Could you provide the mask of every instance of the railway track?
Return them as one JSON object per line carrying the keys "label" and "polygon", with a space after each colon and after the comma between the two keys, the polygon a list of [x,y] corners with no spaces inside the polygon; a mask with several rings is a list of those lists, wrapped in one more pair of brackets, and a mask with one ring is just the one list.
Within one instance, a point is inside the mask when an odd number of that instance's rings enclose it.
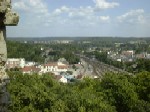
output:
{"label": "railway track", "polygon": [[132,74],[128,72],[123,70],[110,65],[106,64],[102,62],[100,62],[96,60],[92,60],[86,57],[82,57],[83,60],[93,67],[93,74],[97,75],[97,76],[101,77],[105,74],[109,72],[116,73],[122,73],[131,75]]}

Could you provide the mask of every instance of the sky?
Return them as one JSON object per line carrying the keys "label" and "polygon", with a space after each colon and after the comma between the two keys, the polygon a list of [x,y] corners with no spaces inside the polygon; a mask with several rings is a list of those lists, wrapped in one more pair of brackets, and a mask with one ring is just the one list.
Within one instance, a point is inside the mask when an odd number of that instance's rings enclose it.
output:
{"label": "sky", "polygon": [[12,5],[13,11],[17,12],[20,16],[20,20],[18,26],[12,26],[7,27],[7,36],[10,37],[66,37],[88,37],[97,36],[130,37],[150,37],[150,10],[149,3],[150,5],[150,0],[12,0]]}

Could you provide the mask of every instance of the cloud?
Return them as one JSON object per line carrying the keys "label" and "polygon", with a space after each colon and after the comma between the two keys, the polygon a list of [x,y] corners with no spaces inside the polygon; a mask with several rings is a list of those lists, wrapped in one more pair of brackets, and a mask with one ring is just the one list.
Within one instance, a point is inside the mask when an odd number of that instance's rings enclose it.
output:
{"label": "cloud", "polygon": [[16,10],[23,11],[27,13],[43,14],[47,14],[48,13],[48,9],[46,5],[47,4],[43,4],[45,3],[41,0],[13,0],[13,4],[12,4],[14,9]]}
{"label": "cloud", "polygon": [[[69,20],[72,20],[72,22],[75,22],[75,23],[79,21],[80,19],[80,23],[83,24],[85,23],[83,22],[87,22],[86,25],[88,24],[93,25],[100,22],[101,23],[105,22],[105,23],[110,21],[110,17],[108,16],[99,16],[101,15],[96,12],[99,11],[103,11],[99,9],[105,9],[114,8],[120,5],[118,4],[120,3],[114,2],[108,2],[105,0],[93,0],[93,6],[81,6],[77,8],[70,7],[66,6],[63,6],[54,10],[51,14],[52,16],[63,17],[65,14],[65,17]],[[60,23],[65,23],[63,22],[62,22]],[[67,21],[66,19],[65,21]],[[68,21],[70,22],[71,22],[71,21]]]}
{"label": "cloud", "polygon": [[44,24],[47,26],[54,23],[55,21],[55,24],[60,23],[66,23],[69,19],[69,22],[74,22],[75,20],[78,21],[79,19],[83,21],[83,22],[94,23],[93,21],[97,22],[101,21],[102,22],[110,20],[110,17],[106,16],[100,16],[95,13],[97,13],[97,9],[104,9],[113,8],[117,6],[119,6],[119,4],[115,2],[106,2],[106,0],[94,0],[94,2],[93,6],[81,6],[77,8],[70,7],[66,6],[62,6],[59,8],[55,9],[52,11],[49,10],[47,5],[45,1],[41,0],[27,0],[29,1],[23,0],[13,0],[13,6],[15,10],[23,12],[21,16],[23,17],[23,13],[26,17],[24,18],[28,18],[25,20],[32,21],[33,21],[32,24]]}
{"label": "cloud", "polygon": [[54,16],[55,15],[59,15],[63,13],[65,13],[71,10],[70,9],[70,8],[66,7],[68,6],[63,6],[60,8],[58,8],[53,11]]}
{"label": "cloud", "polygon": [[144,12],[145,14],[144,9],[139,9],[135,10],[131,10],[128,12],[122,15],[117,17],[118,21],[121,23],[125,22],[128,23],[133,23],[131,24],[136,23],[145,23],[145,19],[144,14]]}
{"label": "cloud", "polygon": [[100,20],[109,22],[110,18],[109,16],[100,16]]}
{"label": "cloud", "polygon": [[87,7],[73,8],[72,7],[68,13],[68,16],[71,18],[77,17],[81,17],[86,18],[86,17],[94,14],[92,7],[88,6]]}
{"label": "cloud", "polygon": [[[83,29],[93,28],[106,25],[111,22],[111,17],[107,15],[101,15],[103,14],[98,12],[98,11],[102,12],[105,8],[105,10],[119,6],[119,3],[115,2],[109,2],[106,0],[92,0],[95,2],[89,6],[83,6],[73,7],[65,5],[55,8],[56,9],[50,8],[48,6],[48,0],[13,0],[12,3],[13,9],[15,9],[18,13],[19,11],[20,18],[20,22],[17,28],[18,28],[20,35],[33,35],[32,33],[34,33],[34,35],[41,35],[44,33],[47,34],[51,32],[53,30],[54,33],[57,32],[57,28],[58,30],[62,30],[66,29],[71,31],[71,29],[76,29],[77,31],[82,28]],[[11,28],[10,32],[14,35],[14,34]],[[143,16],[139,17],[139,20],[143,18],[141,17]],[[32,32],[31,30],[32,27]]]}
{"label": "cloud", "polygon": [[[72,18],[80,18],[86,16],[88,17],[86,18],[90,18],[87,16],[91,16],[95,15],[96,16],[97,11],[101,11],[98,9],[105,9],[114,8],[120,5],[118,4],[120,3],[114,2],[106,2],[106,0],[94,0],[92,1],[96,4],[93,6],[88,6],[84,7],[80,6],[79,8],[75,8],[64,6],[60,7],[62,8],[58,8],[52,13],[55,15],[59,15],[64,13],[68,13],[68,16]],[[101,21],[103,19],[102,17]]]}
{"label": "cloud", "polygon": [[64,13],[69,13],[69,17],[82,16],[91,15],[89,14],[94,14],[95,12],[96,10],[96,12],[100,9],[105,9],[114,8],[120,5],[118,4],[120,3],[114,2],[108,2],[105,0],[93,0],[93,1],[95,5],[93,6],[88,6],[84,7],[80,6],[79,8],[75,8],[64,6],[61,7],[56,9],[54,9],[56,10],[52,13],[58,15]]}
{"label": "cloud", "polygon": [[19,26],[23,28],[21,29],[28,29],[26,28],[32,25],[33,28],[39,26],[39,25],[41,26],[45,24],[45,22],[48,22],[49,17],[51,20],[50,15],[46,2],[43,2],[43,0],[13,0],[12,2],[12,6],[15,11],[16,9],[16,12],[18,12],[20,16],[20,19]]}
{"label": "cloud", "polygon": [[[52,16],[63,17],[63,15],[67,16],[66,18],[69,20],[65,20],[65,22],[60,22],[62,23],[66,23],[68,21],[69,21],[68,24],[70,21],[70,24],[78,24],[82,25],[82,24],[86,26],[92,25],[92,26],[97,24],[100,23],[105,23],[110,21],[110,17],[108,16],[99,16],[99,14],[97,14],[97,10],[95,13],[95,7],[88,6],[84,7],[80,6],[79,8],[75,8],[64,6],[62,6],[62,7],[58,9],[58,8],[52,12]],[[61,21],[63,21],[62,19]]]}
{"label": "cloud", "polygon": [[22,1],[17,1],[19,2],[14,2],[13,4],[13,8],[17,10],[22,10],[26,11],[29,10],[29,7],[25,5],[26,4]]}
{"label": "cloud", "polygon": [[96,5],[96,8],[99,9],[105,9],[114,8],[120,5],[119,3],[115,2],[108,2],[105,0],[93,0]]}

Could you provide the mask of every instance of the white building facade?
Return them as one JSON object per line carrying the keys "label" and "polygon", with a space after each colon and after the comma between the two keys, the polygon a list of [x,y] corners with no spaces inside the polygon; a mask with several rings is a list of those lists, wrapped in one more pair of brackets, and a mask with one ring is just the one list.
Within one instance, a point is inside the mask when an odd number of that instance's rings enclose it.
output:
{"label": "white building facade", "polygon": [[54,73],[57,72],[64,72],[68,71],[68,65],[60,63],[61,62],[55,62],[57,63],[52,63],[41,65],[37,68],[40,68],[42,73],[46,73],[50,72]]}
{"label": "white building facade", "polygon": [[25,59],[23,58],[8,58],[6,63],[6,67],[7,69],[16,68],[24,68],[25,64]]}

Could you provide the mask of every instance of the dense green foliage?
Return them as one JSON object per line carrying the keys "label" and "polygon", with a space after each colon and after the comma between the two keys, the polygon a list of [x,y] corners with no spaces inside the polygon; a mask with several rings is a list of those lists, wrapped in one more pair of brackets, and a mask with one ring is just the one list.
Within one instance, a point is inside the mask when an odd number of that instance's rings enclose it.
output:
{"label": "dense green foliage", "polygon": [[71,64],[77,64],[80,60],[80,58],[78,57],[70,51],[65,51],[67,52],[64,52],[63,56],[66,60],[67,58],[67,61]]}
{"label": "dense green foliage", "polygon": [[42,51],[41,50],[41,45],[28,44],[16,42],[14,41],[7,41],[8,57],[9,58],[24,58],[28,61],[43,62],[44,62],[44,59],[41,55]]}
{"label": "dense green foliage", "polygon": [[[61,45],[53,44],[49,45],[39,44],[35,44],[27,43],[29,44],[23,43],[12,41],[7,41],[8,51],[8,58],[25,58],[26,61],[32,61],[44,63],[45,62],[45,58],[49,60],[47,61],[58,61],[59,58],[63,58],[67,59],[67,61],[71,64],[76,64],[80,61],[79,57],[76,56],[74,52],[77,52],[79,49],[79,47],[75,47],[75,45],[72,45],[68,44],[70,45],[60,44]],[[41,49],[41,47],[43,47],[45,48],[43,52]],[[53,49],[47,53],[46,53],[48,49]]]}
{"label": "dense green foliage", "polygon": [[124,66],[127,71],[132,72],[137,72],[135,73],[139,72],[146,71],[150,72],[150,60],[148,59],[137,59],[136,61],[132,62],[126,62],[123,64],[121,65]]}
{"label": "dense green foliage", "polygon": [[117,74],[109,73],[104,76],[101,80],[85,79],[79,82],[64,84],[59,83],[55,80],[51,76],[47,74],[41,76],[37,75],[23,75],[17,72],[9,72],[10,79],[10,83],[8,86],[8,90],[10,93],[12,102],[8,109],[14,112],[150,112],[150,74],[149,72],[145,72],[135,75],[137,76],[132,76],[121,74]]}

